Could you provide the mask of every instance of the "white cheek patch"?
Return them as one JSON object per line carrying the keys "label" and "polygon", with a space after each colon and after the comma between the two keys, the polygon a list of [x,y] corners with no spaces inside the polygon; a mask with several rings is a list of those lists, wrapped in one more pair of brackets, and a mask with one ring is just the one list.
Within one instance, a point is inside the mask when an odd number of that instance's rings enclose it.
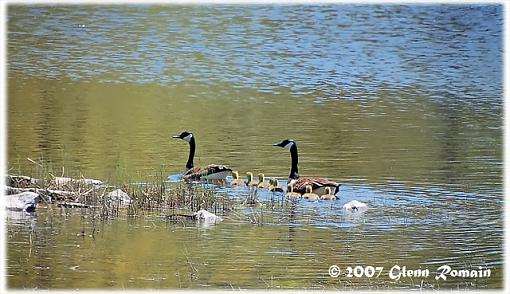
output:
{"label": "white cheek patch", "polygon": [[186,142],[190,142],[193,135],[191,134],[189,134],[189,135],[183,138],[183,140],[188,141]]}
{"label": "white cheek patch", "polygon": [[290,142],[288,143],[283,147],[288,150],[292,147],[293,143],[294,142]]}

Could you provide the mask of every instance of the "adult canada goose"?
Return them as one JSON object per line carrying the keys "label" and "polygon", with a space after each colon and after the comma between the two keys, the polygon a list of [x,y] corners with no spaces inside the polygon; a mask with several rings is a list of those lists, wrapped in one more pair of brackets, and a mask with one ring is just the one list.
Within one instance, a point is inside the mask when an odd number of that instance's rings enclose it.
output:
{"label": "adult canada goose", "polygon": [[331,194],[331,189],[330,187],[326,187],[325,190],[326,194],[320,196],[320,199],[323,200],[337,200],[337,197],[336,196]]}
{"label": "adult canada goose", "polygon": [[210,164],[203,168],[199,167],[194,167],[193,162],[196,147],[194,135],[191,132],[185,131],[180,134],[172,137],[174,138],[181,139],[189,143],[190,147],[189,155],[188,160],[186,166],[186,171],[183,176],[183,179],[188,180],[225,180],[227,176],[231,174],[232,170],[226,166],[222,165]]}
{"label": "adult canada goose", "polygon": [[302,195],[303,200],[304,199],[306,199],[312,201],[316,201],[320,199],[320,197],[316,194],[312,192],[312,186],[310,185],[306,185],[305,191],[307,192]]}
{"label": "adult canada goose", "polygon": [[282,187],[278,185],[278,180],[275,178],[271,178],[269,182],[270,183],[269,190],[272,192],[283,192],[283,188]]}
{"label": "adult canada goose", "polygon": [[234,171],[232,172],[233,180],[230,182],[231,186],[236,186],[241,187],[246,186],[246,183],[241,179],[239,177],[238,171]]}
{"label": "adult canada goose", "polygon": [[287,187],[287,193],[285,195],[286,198],[293,199],[297,199],[301,198],[301,194],[293,191],[293,186],[289,184]]}
{"label": "adult canada goose", "polygon": [[290,150],[291,156],[291,169],[288,181],[289,184],[292,184],[294,191],[298,192],[302,194],[306,192],[306,185],[311,185],[314,193],[321,195],[325,194],[324,187],[329,187],[335,190],[333,194],[337,194],[339,190],[340,184],[336,182],[329,180],[325,178],[314,177],[310,177],[300,178],[298,171],[298,154],[297,145],[295,141],[291,139],[286,139],[281,142],[273,145],[284,148]]}
{"label": "adult canada goose", "polygon": [[259,173],[258,175],[259,179],[259,181],[257,185],[257,188],[261,189],[265,189],[269,187],[269,183],[265,182],[265,177],[263,173]]}
{"label": "adult canada goose", "polygon": [[245,182],[246,186],[253,187],[253,186],[257,186],[259,184],[253,181],[253,174],[252,172],[248,172],[246,173],[247,177],[247,181]]}

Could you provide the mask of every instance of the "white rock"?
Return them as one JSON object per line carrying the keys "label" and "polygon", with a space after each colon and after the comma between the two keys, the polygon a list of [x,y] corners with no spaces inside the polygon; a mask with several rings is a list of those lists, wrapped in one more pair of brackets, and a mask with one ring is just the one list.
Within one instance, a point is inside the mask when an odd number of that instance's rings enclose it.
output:
{"label": "white rock", "polygon": [[5,198],[5,202],[6,208],[14,210],[21,210],[30,212],[35,210],[36,207],[39,200],[39,194],[32,192],[22,192],[22,193],[4,196]]}
{"label": "white rock", "polygon": [[207,211],[208,210],[201,209],[193,214],[199,222],[202,222],[206,224],[213,224],[222,221],[222,218],[214,214]]}
{"label": "white rock", "polygon": [[356,200],[353,200],[343,205],[343,209],[349,212],[355,213],[356,212],[362,212],[367,210],[368,208],[367,204],[364,203]]}
{"label": "white rock", "polygon": [[128,194],[121,190],[122,189],[117,189],[107,194],[106,197],[107,197],[113,201],[115,202],[119,202],[122,205],[129,205],[132,201]]}

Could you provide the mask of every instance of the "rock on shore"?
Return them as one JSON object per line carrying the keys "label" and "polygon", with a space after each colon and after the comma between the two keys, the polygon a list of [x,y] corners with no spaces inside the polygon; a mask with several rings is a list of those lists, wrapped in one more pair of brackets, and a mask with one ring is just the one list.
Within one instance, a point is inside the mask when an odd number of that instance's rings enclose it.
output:
{"label": "rock on shore", "polygon": [[5,197],[5,204],[7,209],[16,210],[20,210],[28,212],[32,212],[35,211],[37,204],[39,200],[39,194],[32,192],[24,192],[16,194],[3,196]]}

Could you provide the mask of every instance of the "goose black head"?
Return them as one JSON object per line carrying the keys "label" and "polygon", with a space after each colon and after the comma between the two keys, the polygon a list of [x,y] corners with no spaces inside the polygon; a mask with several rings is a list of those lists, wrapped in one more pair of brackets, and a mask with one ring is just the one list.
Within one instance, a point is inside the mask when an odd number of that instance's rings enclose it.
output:
{"label": "goose black head", "polygon": [[172,138],[176,138],[184,140],[188,142],[190,142],[193,136],[194,135],[190,132],[186,131],[182,132],[181,134],[172,136]]}
{"label": "goose black head", "polygon": [[295,141],[291,139],[286,139],[281,142],[273,145],[274,146],[276,146],[287,149],[290,149],[291,147],[296,145]]}

